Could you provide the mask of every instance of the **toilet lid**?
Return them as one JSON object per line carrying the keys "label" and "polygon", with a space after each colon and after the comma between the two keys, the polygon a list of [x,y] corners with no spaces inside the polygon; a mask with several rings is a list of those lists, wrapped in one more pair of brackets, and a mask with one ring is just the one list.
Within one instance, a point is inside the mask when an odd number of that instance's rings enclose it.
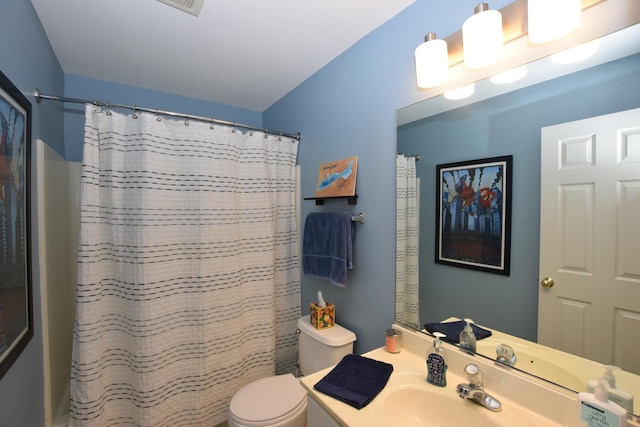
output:
{"label": "toilet lid", "polygon": [[300,384],[299,380],[291,374],[287,374],[259,379],[246,385],[237,392],[230,402],[230,411],[237,418],[252,423],[271,420],[282,417],[298,408],[306,400],[306,392]]}

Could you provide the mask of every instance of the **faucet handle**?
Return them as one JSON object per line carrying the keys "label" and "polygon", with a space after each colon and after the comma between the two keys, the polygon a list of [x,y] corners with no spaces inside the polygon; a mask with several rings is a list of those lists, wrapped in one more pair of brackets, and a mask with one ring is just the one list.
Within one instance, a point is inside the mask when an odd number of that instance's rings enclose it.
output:
{"label": "faucet handle", "polygon": [[506,344],[498,344],[496,348],[496,352],[497,356],[496,359],[498,362],[514,367],[517,360],[517,356],[513,348]]}
{"label": "faucet handle", "polygon": [[479,369],[477,365],[473,364],[467,364],[464,369],[465,375],[471,386],[479,389],[483,389],[483,372]]}

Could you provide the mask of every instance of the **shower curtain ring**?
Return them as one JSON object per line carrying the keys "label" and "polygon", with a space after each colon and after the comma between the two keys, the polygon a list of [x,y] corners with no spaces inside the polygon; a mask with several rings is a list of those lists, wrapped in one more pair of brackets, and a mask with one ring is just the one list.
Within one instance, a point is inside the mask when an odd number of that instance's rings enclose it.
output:
{"label": "shower curtain ring", "polygon": [[157,108],[155,113],[156,115],[156,121],[160,122],[162,120],[160,116],[159,111]]}
{"label": "shower curtain ring", "polygon": [[111,116],[112,114],[110,110],[110,104],[107,100],[106,104],[105,104],[107,109],[106,114],[107,116]]}
{"label": "shower curtain ring", "polygon": [[132,119],[133,117],[133,119],[137,119],[138,117],[136,111],[136,106],[134,105],[132,109],[133,109]]}

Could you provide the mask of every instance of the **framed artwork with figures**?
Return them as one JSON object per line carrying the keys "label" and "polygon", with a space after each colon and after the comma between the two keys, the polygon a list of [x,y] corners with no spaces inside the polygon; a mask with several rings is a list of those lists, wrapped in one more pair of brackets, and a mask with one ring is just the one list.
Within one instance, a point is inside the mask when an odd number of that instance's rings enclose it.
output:
{"label": "framed artwork with figures", "polygon": [[444,264],[504,275],[510,275],[511,198],[512,181],[512,156],[505,156],[437,165],[436,236],[436,263]]}

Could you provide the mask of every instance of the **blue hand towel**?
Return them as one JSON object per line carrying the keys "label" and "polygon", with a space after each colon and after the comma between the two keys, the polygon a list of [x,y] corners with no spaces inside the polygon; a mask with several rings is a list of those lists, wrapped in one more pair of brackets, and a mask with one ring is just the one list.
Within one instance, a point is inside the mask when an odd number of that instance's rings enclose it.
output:
{"label": "blue hand towel", "polygon": [[313,386],[316,390],[340,400],[358,409],[365,407],[383,390],[393,370],[393,365],[361,356],[352,354],[348,354],[323,378]]}
{"label": "blue hand towel", "polygon": [[[463,330],[466,322],[462,320],[458,321],[437,323],[433,322],[424,324],[425,329],[431,333],[440,332],[447,336],[441,340],[454,344],[459,343],[460,334]],[[474,324],[471,324],[472,329],[477,340],[486,338],[492,335],[492,331],[481,328]]]}
{"label": "blue hand towel", "polygon": [[353,243],[355,235],[355,224],[351,219],[352,215],[349,211],[341,213],[311,213],[306,217],[303,238],[303,268],[304,274],[330,281],[333,285],[344,287],[346,283],[347,270],[353,268]]}

